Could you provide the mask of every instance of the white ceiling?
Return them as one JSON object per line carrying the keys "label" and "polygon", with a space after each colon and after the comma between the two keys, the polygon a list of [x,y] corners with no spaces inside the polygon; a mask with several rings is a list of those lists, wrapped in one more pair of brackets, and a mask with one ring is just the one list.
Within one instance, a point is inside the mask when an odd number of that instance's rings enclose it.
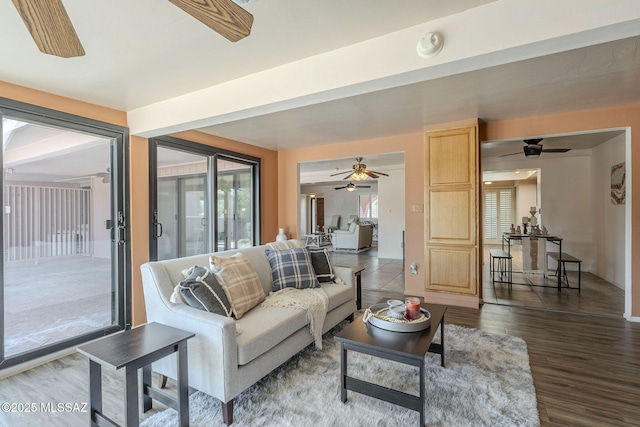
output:
{"label": "white ceiling", "polygon": [[[85,57],[64,59],[42,54],[36,48],[11,2],[0,2],[0,34],[5,42],[0,44],[0,80],[125,111],[129,111],[231,81],[240,81],[248,75],[393,33],[400,30],[448,16],[468,14],[471,9],[498,4],[501,11],[513,6],[530,7],[528,0],[460,0],[453,2],[434,0],[404,0],[395,2],[383,0],[256,0],[245,6],[255,17],[251,35],[237,43],[231,43],[165,0],[111,1],[63,0],[87,53]],[[549,45],[535,44],[529,59],[508,61],[495,67],[489,57],[483,58],[488,65],[466,72],[451,72],[433,78],[427,69],[419,82],[301,106],[267,114],[255,112],[240,120],[228,120],[200,130],[217,135],[272,149],[283,149],[373,138],[419,131],[426,125],[476,117],[485,120],[498,120],[635,103],[640,103],[640,36],[616,40],[615,31],[605,26],[597,39],[614,41],[598,43],[555,53]],[[512,142],[486,147],[502,155],[508,150],[519,150],[522,143]],[[574,144],[587,146],[594,142],[578,136],[574,142],[545,140],[545,146]],[[547,23],[530,21],[531,28],[521,28],[521,33],[534,32]],[[605,20],[607,2],[590,0],[589,4],[600,5]],[[577,12],[563,26],[579,23],[581,11]],[[478,35],[496,30],[478,23]],[[555,7],[577,3],[537,1]],[[586,18],[586,30],[598,24]],[[440,56],[447,54],[449,39],[445,38],[445,47]],[[625,34],[638,34],[637,29],[630,29]],[[589,38],[586,32],[573,38]],[[511,37],[505,24],[505,37]],[[630,15],[637,18],[636,9]]]}
{"label": "white ceiling", "polygon": [[250,36],[236,43],[231,43],[166,0],[117,0],[107,1],[85,0],[62,0],[86,52],[84,57],[64,59],[42,54],[38,50],[10,0],[0,2],[0,80],[125,111],[177,96],[307,57],[462,11],[495,0],[459,0],[452,2],[437,0],[404,0],[400,1],[376,0],[258,0],[244,6],[255,18]]}

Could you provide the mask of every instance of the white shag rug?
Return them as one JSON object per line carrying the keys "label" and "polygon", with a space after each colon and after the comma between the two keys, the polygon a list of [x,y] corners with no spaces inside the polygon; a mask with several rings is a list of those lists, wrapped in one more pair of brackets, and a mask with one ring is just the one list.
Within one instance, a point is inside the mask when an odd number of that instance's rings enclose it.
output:
{"label": "white shag rug", "polygon": [[[534,385],[530,369],[526,343],[519,337],[489,333],[453,325],[445,325],[445,368],[440,367],[440,355],[428,353],[426,357],[426,426],[540,426]],[[418,425],[419,413],[348,390],[348,400],[343,404],[340,399],[340,344],[332,337],[335,330],[325,335],[322,350],[309,347],[237,397],[234,403],[234,426],[393,426]],[[349,375],[417,395],[419,385],[418,368],[352,352],[348,352]],[[219,401],[199,391],[190,395],[190,426],[199,427],[224,426]],[[165,427],[178,425],[177,411],[168,409],[145,420],[140,427]],[[438,332],[433,342],[440,342]]]}

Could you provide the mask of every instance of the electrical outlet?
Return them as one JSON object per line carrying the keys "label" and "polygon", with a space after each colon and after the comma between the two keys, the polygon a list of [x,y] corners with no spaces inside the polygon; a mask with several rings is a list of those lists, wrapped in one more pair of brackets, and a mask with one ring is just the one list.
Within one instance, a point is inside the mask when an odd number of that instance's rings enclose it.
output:
{"label": "electrical outlet", "polygon": [[411,212],[414,213],[423,213],[424,211],[424,206],[421,204],[415,205],[417,204],[413,204],[412,206],[411,204]]}

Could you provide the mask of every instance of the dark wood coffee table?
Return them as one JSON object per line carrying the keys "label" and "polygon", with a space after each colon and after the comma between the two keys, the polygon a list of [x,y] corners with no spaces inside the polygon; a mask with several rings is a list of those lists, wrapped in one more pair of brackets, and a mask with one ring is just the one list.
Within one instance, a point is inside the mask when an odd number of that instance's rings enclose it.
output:
{"label": "dark wood coffee table", "polygon": [[[441,366],[445,367],[444,324],[444,317],[447,306],[423,303],[420,305],[431,313],[431,326],[423,331],[407,333],[384,330],[363,322],[362,315],[335,336],[341,344],[341,402],[347,402],[347,389],[373,397],[420,412],[420,425],[424,427],[425,421],[424,407],[425,395],[425,374],[424,359],[427,352],[433,352],[441,355]],[[347,354],[348,350],[370,355],[410,365],[419,367],[420,383],[419,397],[397,390],[391,389],[348,376],[347,367]],[[433,338],[439,326],[441,331],[441,343],[432,343]]]}
{"label": "dark wood coffee table", "polygon": [[[125,427],[138,426],[139,421],[138,406],[138,369],[142,368],[143,408],[145,412],[151,409],[153,398],[177,410],[179,415],[179,426],[184,427],[189,425],[187,340],[196,334],[157,323],[149,323],[138,327],[101,338],[77,348],[79,352],[89,357],[90,365],[90,426],[118,425],[102,413],[102,390],[101,367],[105,365],[115,369],[125,368]],[[177,376],[178,394],[175,398],[151,386],[151,363],[173,353],[177,353]]]}

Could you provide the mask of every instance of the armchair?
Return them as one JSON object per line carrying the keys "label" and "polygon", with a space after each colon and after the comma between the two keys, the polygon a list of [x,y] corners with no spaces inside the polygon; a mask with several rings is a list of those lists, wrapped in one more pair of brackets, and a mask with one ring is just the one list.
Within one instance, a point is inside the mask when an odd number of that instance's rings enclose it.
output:
{"label": "armchair", "polygon": [[372,246],[373,228],[370,224],[361,224],[357,222],[352,222],[349,226],[349,230],[336,230],[331,234],[333,249],[343,249],[358,250]]}

